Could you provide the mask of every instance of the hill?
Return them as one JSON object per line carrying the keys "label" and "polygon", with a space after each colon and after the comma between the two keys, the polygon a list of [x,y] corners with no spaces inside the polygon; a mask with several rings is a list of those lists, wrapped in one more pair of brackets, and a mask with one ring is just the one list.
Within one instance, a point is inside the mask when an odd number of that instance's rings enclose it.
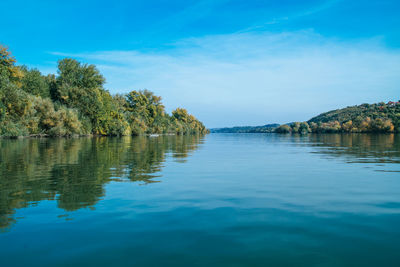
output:
{"label": "hill", "polygon": [[400,101],[396,102],[391,101],[386,103],[383,102],[374,104],[363,104],[329,111],[316,116],[305,122],[294,122],[281,125],[277,124],[269,124],[262,126],[239,126],[227,128],[216,128],[210,130],[214,133],[268,133],[272,132],[281,133],[298,133],[302,134],[309,133],[343,133],[347,132],[358,133],[385,133],[400,132]]}
{"label": "hill", "polygon": [[350,121],[354,121],[368,117],[373,120],[380,118],[381,119],[390,119],[394,123],[398,122],[400,118],[400,102],[393,102],[391,101],[387,103],[367,104],[358,105],[346,107],[346,108],[329,111],[312,118],[307,123],[324,123],[332,121],[337,121],[340,123],[344,123]]}
{"label": "hill", "polygon": [[385,133],[400,132],[400,102],[393,102],[392,101],[385,103],[365,104],[347,107],[346,108],[329,111],[312,118],[306,122],[297,122],[280,126],[275,131],[279,133],[305,133],[309,132],[322,133],[352,132],[361,133]]}

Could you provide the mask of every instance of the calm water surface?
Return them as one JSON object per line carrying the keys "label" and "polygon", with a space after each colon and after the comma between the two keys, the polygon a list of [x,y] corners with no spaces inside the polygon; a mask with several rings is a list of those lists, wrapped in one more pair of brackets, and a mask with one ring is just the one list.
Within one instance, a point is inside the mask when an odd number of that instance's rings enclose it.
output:
{"label": "calm water surface", "polygon": [[112,138],[48,139],[0,140],[0,266],[286,266],[400,266],[400,135],[320,135],[298,136],[267,134],[211,134],[204,137]]}

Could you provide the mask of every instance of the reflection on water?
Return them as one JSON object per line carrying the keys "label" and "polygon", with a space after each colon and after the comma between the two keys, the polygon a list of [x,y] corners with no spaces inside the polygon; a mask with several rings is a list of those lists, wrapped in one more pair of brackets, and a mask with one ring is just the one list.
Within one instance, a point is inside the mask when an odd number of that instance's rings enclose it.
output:
{"label": "reflection on water", "polygon": [[95,205],[104,194],[104,185],[110,181],[130,181],[144,184],[156,182],[155,177],[159,176],[167,154],[171,155],[177,162],[185,162],[185,158],[201,144],[203,137],[195,136],[162,136],[155,138],[142,137],[106,138],[47,139],[0,140],[0,228],[6,229],[16,221],[13,215],[16,209],[31,206],[42,200],[56,200],[59,208],[70,211]]}
{"label": "reflection on water", "polygon": [[108,138],[0,140],[0,220],[0,259],[3,266],[232,266],[400,266],[399,242],[400,238],[400,181],[398,173],[400,169],[400,135],[338,134],[308,135],[248,134],[211,134],[204,137]]}
{"label": "reflection on water", "polygon": [[310,136],[310,142],[313,147],[319,148],[315,153],[320,153],[335,157],[342,157],[350,163],[400,163],[400,136],[393,134],[331,134],[319,135],[315,134]]}
{"label": "reflection on water", "polygon": [[[157,138],[138,137],[112,138],[47,139],[0,140],[0,228],[7,228],[15,222],[13,215],[16,209],[31,206],[42,200],[56,200],[59,208],[70,211],[95,205],[104,194],[104,185],[110,181],[130,181],[145,184],[157,182],[167,154],[171,155],[177,162],[185,162],[190,152],[196,150],[203,141],[203,137],[195,136],[161,136]],[[311,152],[334,158],[340,158],[349,163],[400,163],[400,136],[392,134],[383,135],[355,134],[316,134],[307,136],[270,136],[276,143],[288,139],[295,144],[313,148]],[[400,170],[391,170],[379,168],[376,171],[396,172]]]}

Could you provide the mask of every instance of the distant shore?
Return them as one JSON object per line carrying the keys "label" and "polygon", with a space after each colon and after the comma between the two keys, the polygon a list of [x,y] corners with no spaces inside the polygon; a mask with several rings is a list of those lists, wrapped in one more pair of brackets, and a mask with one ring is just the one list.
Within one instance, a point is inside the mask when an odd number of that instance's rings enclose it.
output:
{"label": "distant shore", "polygon": [[284,133],[288,134],[293,133],[297,134],[318,133],[400,133],[400,101],[395,102],[390,101],[386,103],[365,104],[338,109],[323,113],[304,122],[293,122],[280,125],[278,124],[267,124],[263,126],[242,126],[212,129],[209,131],[216,133]]}

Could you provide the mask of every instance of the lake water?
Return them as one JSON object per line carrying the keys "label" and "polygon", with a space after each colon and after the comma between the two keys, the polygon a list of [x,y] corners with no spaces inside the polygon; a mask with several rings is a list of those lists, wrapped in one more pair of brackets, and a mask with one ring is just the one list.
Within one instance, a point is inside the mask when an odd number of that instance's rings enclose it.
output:
{"label": "lake water", "polygon": [[171,136],[157,137],[0,140],[0,266],[270,266],[400,266],[400,136],[396,135],[338,134],[296,136],[271,134],[212,134],[202,137],[179,137]]}

